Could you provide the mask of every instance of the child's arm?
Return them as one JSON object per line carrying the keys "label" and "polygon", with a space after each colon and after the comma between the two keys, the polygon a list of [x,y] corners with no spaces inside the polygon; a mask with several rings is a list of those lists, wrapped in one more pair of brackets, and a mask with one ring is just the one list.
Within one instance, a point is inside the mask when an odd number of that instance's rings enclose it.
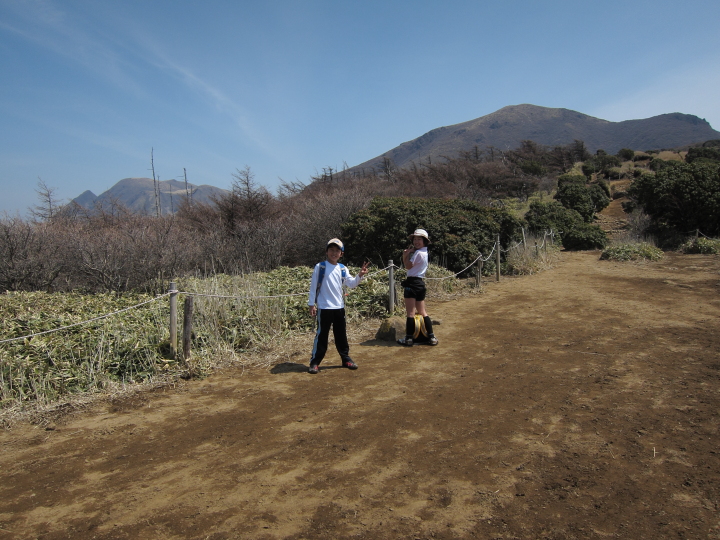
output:
{"label": "child's arm", "polygon": [[313,273],[311,278],[309,294],[308,305],[310,309],[310,315],[314,317],[316,314],[316,305],[317,297],[316,299],[318,276],[319,278],[319,264],[314,267]]}
{"label": "child's arm", "polygon": [[360,283],[362,279],[368,272],[368,268],[369,262],[365,261],[363,264],[357,276],[353,277],[350,275],[346,278],[344,284],[349,288],[353,288],[357,287]]}
{"label": "child's arm", "polygon": [[410,270],[413,266],[413,262],[411,262],[411,258],[415,251],[414,245],[410,245],[404,250],[402,254],[403,264],[406,270]]}

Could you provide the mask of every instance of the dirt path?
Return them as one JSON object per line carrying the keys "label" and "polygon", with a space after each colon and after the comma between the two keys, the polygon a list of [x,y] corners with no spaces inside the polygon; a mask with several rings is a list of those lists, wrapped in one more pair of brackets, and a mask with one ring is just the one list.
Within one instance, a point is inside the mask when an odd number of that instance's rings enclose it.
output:
{"label": "dirt path", "polygon": [[429,302],[433,316],[444,320],[437,330],[440,346],[405,349],[368,340],[351,348],[360,370],[336,369],[336,358],[328,357],[319,376],[306,374],[306,352],[270,370],[227,370],[206,380],[117,402],[68,418],[51,431],[25,425],[0,434],[0,540],[26,538],[369,539],[416,538],[720,538],[720,463],[718,431],[720,404],[720,257],[669,254],[657,264],[599,262],[597,252],[563,253],[555,270],[489,284],[484,295],[442,304]]}

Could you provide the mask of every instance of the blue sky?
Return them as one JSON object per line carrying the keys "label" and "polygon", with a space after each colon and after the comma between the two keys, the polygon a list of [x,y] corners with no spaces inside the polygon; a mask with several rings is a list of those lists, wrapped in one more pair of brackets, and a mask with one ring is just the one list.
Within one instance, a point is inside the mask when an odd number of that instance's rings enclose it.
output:
{"label": "blue sky", "polygon": [[435,128],[459,123],[489,114],[505,106],[524,103],[570,109],[615,122],[673,112],[698,115],[720,131],[720,4],[717,0],[572,2],[568,1],[420,0],[415,1],[337,0],[188,1],[184,0],[0,0],[0,213],[22,213],[35,202],[38,177],[55,190],[58,199],[68,200],[88,189],[98,195],[125,177],[150,176],[150,155],[153,148],[156,172],[161,180],[181,177],[185,167],[190,182],[228,188],[235,170],[250,166],[257,182],[274,192],[281,180],[306,182],[325,167],[354,166]]}

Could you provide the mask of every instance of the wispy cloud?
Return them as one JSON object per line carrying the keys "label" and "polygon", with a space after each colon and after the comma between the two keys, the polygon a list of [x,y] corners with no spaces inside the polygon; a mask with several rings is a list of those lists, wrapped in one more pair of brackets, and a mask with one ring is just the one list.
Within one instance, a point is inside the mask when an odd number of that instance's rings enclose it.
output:
{"label": "wispy cloud", "polygon": [[219,112],[228,116],[241,130],[246,137],[265,150],[270,150],[262,141],[263,137],[253,126],[248,117],[247,110],[230,98],[221,90],[206,80],[201,78],[189,68],[171,57],[156,43],[147,39],[140,39],[139,43],[146,52],[145,56],[149,62],[153,64],[156,69],[166,72],[182,83],[185,87],[199,95],[210,103]]}
{"label": "wispy cloud", "polygon": [[149,73],[170,77],[226,117],[238,128],[242,138],[268,155],[276,153],[263,134],[249,118],[248,110],[231,98],[216,85],[202,78],[167,51],[169,47],[147,33],[136,29],[133,20],[125,20],[121,12],[107,5],[101,13],[100,26],[93,20],[88,20],[82,12],[68,10],[64,4],[50,0],[9,0],[4,9],[12,16],[0,20],[0,30],[11,33],[63,59],[68,63],[80,66],[94,77],[104,79],[115,88],[120,89],[142,99],[158,99],[156,87],[158,77],[154,78],[152,84],[147,81]]}
{"label": "wispy cloud", "polygon": [[48,0],[32,0],[14,1],[10,0],[5,6],[11,13],[13,19],[0,22],[0,28],[22,38],[36,46],[64,59],[69,63],[77,65],[96,76],[103,77],[115,86],[137,94],[144,94],[143,86],[130,73],[131,61],[119,51],[112,47],[112,43],[99,32],[92,33],[85,28],[94,28],[81,18],[83,14],[71,13],[63,9],[62,4]]}

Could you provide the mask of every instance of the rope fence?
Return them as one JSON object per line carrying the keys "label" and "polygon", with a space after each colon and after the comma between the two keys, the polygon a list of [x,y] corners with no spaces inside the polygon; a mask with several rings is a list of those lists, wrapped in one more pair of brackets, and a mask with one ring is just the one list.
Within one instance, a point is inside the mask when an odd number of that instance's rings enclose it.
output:
{"label": "rope fence", "polygon": [[[173,281],[168,291],[153,298],[128,307],[75,323],[43,331],[6,339],[0,339],[0,345],[21,340],[27,340],[38,336],[50,334],[105,319],[169,297],[170,301],[170,341],[173,357],[177,357],[177,298],[179,294],[185,295],[183,340],[184,357],[188,359],[190,351],[189,339],[192,332],[192,321],[193,301],[194,297],[249,300],[262,299],[272,299],[298,297],[308,295],[307,291],[286,294],[249,296],[245,295],[220,295],[177,290]],[[489,254],[484,257],[482,252],[467,266],[461,270],[450,275],[442,277],[426,277],[425,280],[442,281],[457,277],[477,265],[476,282],[479,287],[481,279],[483,266],[495,256],[496,264],[496,281],[500,281],[500,262],[501,254],[507,254],[518,248],[528,249],[524,228],[522,232],[523,238],[522,242],[517,242],[505,249],[501,248],[500,235],[496,234],[496,239]],[[389,260],[387,266],[366,275],[368,278],[387,272],[389,279],[388,301],[387,310],[392,313],[396,304],[394,271],[403,269]],[[548,245],[554,245],[556,231],[551,230],[544,232],[540,245],[536,239],[533,248],[538,257],[541,249],[547,253]],[[697,230],[691,231],[697,237],[712,238]]]}
{"label": "rope fence", "polygon": [[[111,317],[169,297],[170,301],[170,345],[173,358],[177,358],[177,296],[181,294],[185,296],[183,327],[183,356],[186,361],[190,355],[190,340],[192,329],[193,297],[228,299],[240,299],[245,300],[286,298],[304,296],[308,295],[307,291],[302,292],[277,295],[250,296],[244,295],[220,295],[177,290],[175,282],[171,282],[168,291],[153,298],[128,307],[72,324],[52,329],[21,336],[0,340],[0,344],[29,339],[42,335],[46,335]],[[466,268],[448,276],[436,278],[424,278],[428,280],[441,281],[456,277],[477,265],[476,281],[479,287],[481,279],[483,265],[496,255],[496,280],[500,281],[500,254],[509,252],[521,246],[525,246],[525,233],[523,229],[523,242],[519,242],[506,249],[501,249],[500,234],[496,234],[496,240],[489,254],[485,258],[481,252]],[[394,269],[402,269],[389,260],[387,266],[371,273],[365,277],[370,277],[387,272],[389,277],[388,303],[387,308],[389,312],[393,312],[396,305]],[[541,246],[535,243],[535,249],[539,254],[539,249],[547,249],[547,237],[554,241],[554,232],[545,232]]]}
{"label": "rope fence", "polygon": [[27,339],[38,336],[53,333],[67,329],[90,323],[95,321],[104,319],[142,306],[159,300],[169,296],[173,293],[169,291],[170,292],[159,295],[154,298],[116,311],[72,324],[63,326],[57,328],[22,336],[8,339],[0,340],[0,344]]}

